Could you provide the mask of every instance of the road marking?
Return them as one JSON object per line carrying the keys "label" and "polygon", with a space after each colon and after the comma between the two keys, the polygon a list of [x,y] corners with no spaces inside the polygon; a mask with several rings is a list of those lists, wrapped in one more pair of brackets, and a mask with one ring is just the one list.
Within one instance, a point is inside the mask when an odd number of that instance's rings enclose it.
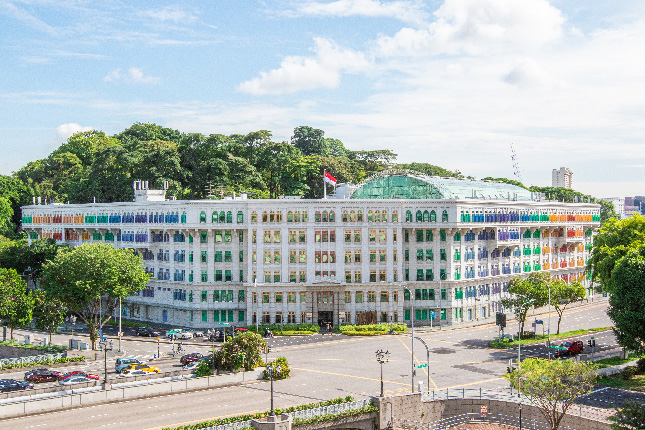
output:
{"label": "road marking", "polygon": [[474,385],[479,384],[496,381],[506,379],[502,377],[498,377],[500,378],[495,378],[491,379],[478,381],[465,384],[452,386],[448,387],[444,387],[437,390],[442,390],[455,388],[459,388]]}
{"label": "road marking", "polygon": [[[428,368],[424,368],[424,372],[430,381],[434,386],[436,389],[437,387],[437,386],[433,379],[433,378],[430,377]],[[401,343],[404,347],[406,349],[412,354],[411,350],[407,347],[407,345],[400,339],[402,338],[397,336],[397,338]],[[417,365],[421,363],[420,362],[415,356],[416,362],[417,360]]]}
{"label": "road marking", "polygon": [[[291,370],[299,370],[308,372],[325,374],[330,375],[339,376],[349,378],[380,382],[380,379],[376,378],[372,378],[352,375],[338,373],[323,371],[307,369],[292,367]],[[405,383],[383,380],[386,382],[392,384],[401,385],[405,386],[410,384]]]}

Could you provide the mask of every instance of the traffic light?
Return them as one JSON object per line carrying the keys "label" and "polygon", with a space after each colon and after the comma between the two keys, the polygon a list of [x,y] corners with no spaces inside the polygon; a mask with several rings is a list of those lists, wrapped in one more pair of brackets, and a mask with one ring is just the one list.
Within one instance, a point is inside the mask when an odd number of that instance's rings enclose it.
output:
{"label": "traffic light", "polygon": [[588,346],[591,347],[592,345],[591,339],[590,338],[587,342]]}
{"label": "traffic light", "polygon": [[507,367],[507,373],[509,374],[513,373],[513,370],[515,370],[511,367]]}
{"label": "traffic light", "polygon": [[496,313],[496,325],[501,326],[499,327],[505,328],[506,326],[506,316],[504,313],[500,312]]}

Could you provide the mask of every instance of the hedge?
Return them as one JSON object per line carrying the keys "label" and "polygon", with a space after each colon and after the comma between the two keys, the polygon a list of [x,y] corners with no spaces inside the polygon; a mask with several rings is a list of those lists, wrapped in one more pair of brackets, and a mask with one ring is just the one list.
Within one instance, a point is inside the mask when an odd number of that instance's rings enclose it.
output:
{"label": "hedge", "polygon": [[16,369],[34,366],[37,365],[52,365],[60,363],[85,361],[85,357],[69,357],[71,358],[61,357],[63,358],[53,359],[55,360],[47,359],[40,360],[36,362],[12,363],[6,365],[0,366],[0,370],[11,369]]}
{"label": "hedge", "polygon": [[407,333],[407,325],[402,323],[391,324],[385,323],[381,323],[379,324],[357,325],[343,324],[338,329],[342,334],[350,336],[355,335],[367,336],[374,335],[382,335],[386,334],[391,330],[398,333]]}

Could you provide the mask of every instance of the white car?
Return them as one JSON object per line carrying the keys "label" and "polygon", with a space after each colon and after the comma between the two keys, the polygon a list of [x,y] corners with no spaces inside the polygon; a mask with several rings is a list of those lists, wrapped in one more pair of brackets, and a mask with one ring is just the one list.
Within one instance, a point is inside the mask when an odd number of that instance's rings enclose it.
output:
{"label": "white car", "polygon": [[79,383],[88,382],[95,382],[95,380],[81,375],[75,376],[74,375],[59,382],[60,385],[71,385]]}
{"label": "white car", "polygon": [[188,370],[192,371],[196,370],[199,366],[201,362],[201,360],[197,360],[182,367],[183,370]]}
{"label": "white car", "polygon": [[193,334],[189,332],[181,332],[175,334],[175,339],[191,339],[193,338]]}

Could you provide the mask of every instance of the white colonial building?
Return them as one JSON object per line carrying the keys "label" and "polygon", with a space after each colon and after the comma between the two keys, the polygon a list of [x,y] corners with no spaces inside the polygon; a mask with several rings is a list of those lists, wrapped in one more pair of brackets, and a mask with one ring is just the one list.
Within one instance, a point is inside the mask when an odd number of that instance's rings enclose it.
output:
{"label": "white colonial building", "polygon": [[135,184],[135,202],[112,203],[31,205],[22,208],[23,227],[30,239],[51,238],[74,246],[98,241],[136,250],[152,277],[147,288],[124,302],[124,316],[134,320],[206,328],[223,322],[247,326],[256,322],[273,323],[411,322],[413,307],[415,324],[443,324],[452,324],[468,321],[493,321],[510,278],[539,270],[566,281],[579,280],[586,284],[585,264],[590,252],[594,230],[599,227],[600,205],[582,203],[570,204],[546,201],[524,189],[501,183],[418,176],[406,172],[379,176],[358,186],[340,185],[334,197],[318,200],[293,199],[255,200],[243,196],[218,200],[179,201],[165,199],[163,192]]}

